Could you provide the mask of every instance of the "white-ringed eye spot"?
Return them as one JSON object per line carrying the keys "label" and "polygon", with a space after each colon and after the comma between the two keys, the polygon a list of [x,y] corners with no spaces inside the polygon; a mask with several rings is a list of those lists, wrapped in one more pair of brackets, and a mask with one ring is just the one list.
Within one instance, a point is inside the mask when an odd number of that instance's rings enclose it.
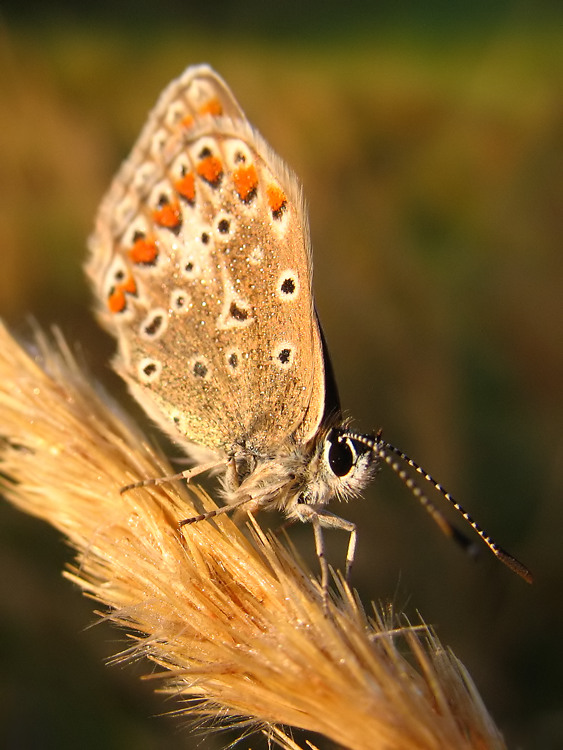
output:
{"label": "white-ringed eye spot", "polygon": [[[227,330],[235,328],[244,328],[249,326],[255,321],[252,312],[252,308],[249,302],[238,294],[227,269],[223,263],[219,262],[216,267],[216,269],[220,275],[223,289],[223,299],[221,311],[217,319],[216,325],[219,330]],[[239,284],[238,279],[235,283]]]}
{"label": "white-ringed eye spot", "polygon": [[159,378],[162,370],[162,363],[156,359],[144,358],[138,363],[138,373],[139,381],[144,384],[148,384],[156,382]]}
{"label": "white-ringed eye spot", "polygon": [[230,231],[231,226],[231,222],[228,218],[222,217],[224,218],[219,219],[217,223],[217,228],[220,234],[227,235]]}
{"label": "white-ringed eye spot", "polygon": [[127,269],[121,257],[117,255],[108,270],[106,281],[106,286],[108,289],[116,284],[123,282],[127,275]]}
{"label": "white-ringed eye spot", "polygon": [[160,180],[152,189],[149,197],[148,202],[152,207],[156,208],[160,207],[164,199],[169,201],[172,199],[172,195],[169,183],[165,180]]}
{"label": "white-ringed eye spot", "polygon": [[249,309],[245,304],[240,301],[232,301],[229,307],[229,313],[230,317],[239,323],[245,323],[248,319],[250,315]]}
{"label": "white-ringed eye spot", "polygon": [[187,157],[191,163],[196,164],[202,159],[212,156],[217,144],[214,138],[204,136],[197,139],[189,144]]}
{"label": "white-ringed eye spot", "polygon": [[188,312],[192,304],[191,298],[188,292],[182,289],[176,289],[171,292],[170,299],[170,311],[177,313],[184,313]]}
{"label": "white-ringed eye spot", "polygon": [[293,301],[298,297],[300,288],[298,275],[296,271],[289,269],[281,273],[278,281],[276,290],[280,300],[285,301]]}
{"label": "white-ringed eye spot", "polygon": [[224,142],[223,147],[227,164],[237,167],[245,164],[251,161],[250,153],[246,144],[238,138],[229,138]]}
{"label": "white-ringed eye spot", "polygon": [[168,312],[162,308],[157,308],[154,310],[150,311],[141,324],[140,329],[140,333],[141,337],[147,340],[154,340],[163,335],[167,327],[168,321]]}
{"label": "white-ringed eye spot", "polygon": [[276,365],[282,369],[290,369],[294,363],[295,357],[295,346],[289,342],[282,342],[276,346],[272,354],[272,359],[275,365]]}
{"label": "white-ringed eye spot", "polygon": [[133,246],[137,240],[142,238],[145,239],[148,233],[148,224],[145,218],[141,216],[139,216],[132,222],[123,235],[122,240],[123,245],[128,248]]}
{"label": "white-ringed eye spot", "polygon": [[200,265],[194,256],[185,256],[181,259],[180,266],[180,270],[183,277],[190,280],[198,278],[202,275],[202,270]]}

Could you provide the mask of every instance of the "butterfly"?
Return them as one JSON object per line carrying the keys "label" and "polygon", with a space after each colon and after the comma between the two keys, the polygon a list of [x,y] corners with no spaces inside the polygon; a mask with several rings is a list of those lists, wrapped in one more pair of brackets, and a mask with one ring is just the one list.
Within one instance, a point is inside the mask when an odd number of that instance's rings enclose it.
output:
{"label": "butterfly", "polygon": [[[327,509],[330,499],[347,500],[360,494],[383,462],[392,467],[447,533],[468,548],[470,542],[438,511],[404,467],[419,473],[457,509],[498,558],[526,580],[531,581],[530,571],[496,544],[428,473],[380,435],[355,432],[343,417],[331,363],[313,301],[311,245],[303,196],[298,180],[249,123],[226,83],[208,65],[190,67],[163,91],[131,153],[118,172],[99,209],[86,269],[96,295],[98,319],[117,338],[118,350],[113,365],[139,403],[158,426],[183,448],[194,467],[176,476],[190,479],[202,471],[215,470],[221,473],[226,506],[181,522],[188,525],[240,507],[251,513],[264,509],[281,511],[289,522],[300,521],[312,523],[324,592],[329,588],[322,529],[333,528],[349,532],[345,575],[349,577],[357,541],[356,525]],[[126,488],[172,479],[151,478]]]}

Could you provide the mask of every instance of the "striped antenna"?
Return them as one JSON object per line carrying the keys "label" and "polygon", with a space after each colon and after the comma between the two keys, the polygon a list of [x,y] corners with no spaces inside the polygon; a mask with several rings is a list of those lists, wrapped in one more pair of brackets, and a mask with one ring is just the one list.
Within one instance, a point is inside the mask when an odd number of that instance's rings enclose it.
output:
{"label": "striped antenna", "polygon": [[528,568],[498,545],[464,509],[446,489],[418,464],[403,452],[384,440],[383,441],[380,430],[373,439],[353,433],[345,433],[342,437],[348,437],[364,444],[373,451],[375,455],[387,464],[401,480],[427,511],[443,532],[471,554],[475,554],[475,546],[468,538],[446,519],[437,507],[425,494],[403,467],[400,462],[407,465],[419,474],[437,490],[455,509],[473,529],[497,558],[515,573],[529,583],[533,583],[533,577]]}

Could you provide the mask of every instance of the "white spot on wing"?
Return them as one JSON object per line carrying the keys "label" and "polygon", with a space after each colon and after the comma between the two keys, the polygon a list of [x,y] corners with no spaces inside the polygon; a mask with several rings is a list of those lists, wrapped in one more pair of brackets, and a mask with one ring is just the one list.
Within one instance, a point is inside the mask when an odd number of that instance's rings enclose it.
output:
{"label": "white spot on wing", "polygon": [[168,321],[168,312],[162,308],[157,308],[150,311],[143,321],[140,326],[140,336],[146,340],[155,340],[161,337],[167,329]]}
{"label": "white spot on wing", "polygon": [[222,264],[220,269],[223,288],[223,303],[220,315],[217,320],[217,328],[220,330],[227,330],[235,328],[245,328],[252,324],[254,320],[250,303],[239,295],[235,290],[227,270]]}
{"label": "white spot on wing", "polygon": [[278,279],[276,290],[279,299],[284,302],[293,301],[298,297],[300,289],[298,273],[292,269],[287,269],[281,273]]}
{"label": "white spot on wing", "polygon": [[148,232],[148,224],[146,220],[143,216],[137,216],[134,220],[123,234],[122,242],[125,247],[129,248],[133,246],[136,240],[138,235],[142,235],[146,236]]}
{"label": "white spot on wing", "polygon": [[174,197],[168,181],[162,180],[155,185],[150,194],[148,203],[151,208],[156,209],[161,208],[161,201],[163,197],[170,203],[174,203]]}
{"label": "white spot on wing", "polygon": [[139,363],[137,368],[139,381],[144,384],[148,384],[156,382],[160,377],[162,369],[162,363],[156,359],[148,358],[143,358]]}
{"label": "white spot on wing", "polygon": [[179,288],[173,290],[170,295],[170,310],[174,313],[183,314],[189,311],[192,306],[192,302],[190,294],[184,290]]}
{"label": "white spot on wing", "polygon": [[260,245],[256,245],[250,252],[248,256],[248,261],[250,265],[256,266],[260,265],[263,261],[264,257],[264,251]]}
{"label": "white spot on wing", "polygon": [[277,343],[272,352],[272,360],[274,364],[284,370],[290,369],[294,365],[296,348],[292,342],[285,341]]}

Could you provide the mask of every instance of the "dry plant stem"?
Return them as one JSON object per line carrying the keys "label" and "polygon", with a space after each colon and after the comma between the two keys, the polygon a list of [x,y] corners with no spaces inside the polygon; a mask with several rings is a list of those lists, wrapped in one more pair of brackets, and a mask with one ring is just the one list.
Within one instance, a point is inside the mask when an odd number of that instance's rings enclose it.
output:
{"label": "dry plant stem", "polygon": [[429,748],[504,748],[503,742],[463,667],[425,628],[397,627],[395,618],[377,613],[371,621],[342,579],[337,579],[339,593],[329,604],[330,616],[325,615],[320,587],[279,544],[266,537],[253,519],[249,535],[224,514],[213,521],[179,527],[180,520],[215,506],[208,497],[175,484],[148,486],[120,495],[122,486],[153,476],[163,476],[172,470],[108,398],[95,391],[77,366],[59,335],[54,346],[37,333],[34,358],[24,351],[2,327],[0,331],[0,428],[5,440],[0,446],[0,470],[6,477],[3,494],[22,510],[47,520],[66,536],[78,555],[67,576],[106,608],[108,618],[132,632],[135,644],[126,655],[143,654],[160,668],[151,677],[180,700],[178,709],[265,731],[280,747],[298,748],[278,727],[285,724],[319,733],[347,748],[359,750]]}

